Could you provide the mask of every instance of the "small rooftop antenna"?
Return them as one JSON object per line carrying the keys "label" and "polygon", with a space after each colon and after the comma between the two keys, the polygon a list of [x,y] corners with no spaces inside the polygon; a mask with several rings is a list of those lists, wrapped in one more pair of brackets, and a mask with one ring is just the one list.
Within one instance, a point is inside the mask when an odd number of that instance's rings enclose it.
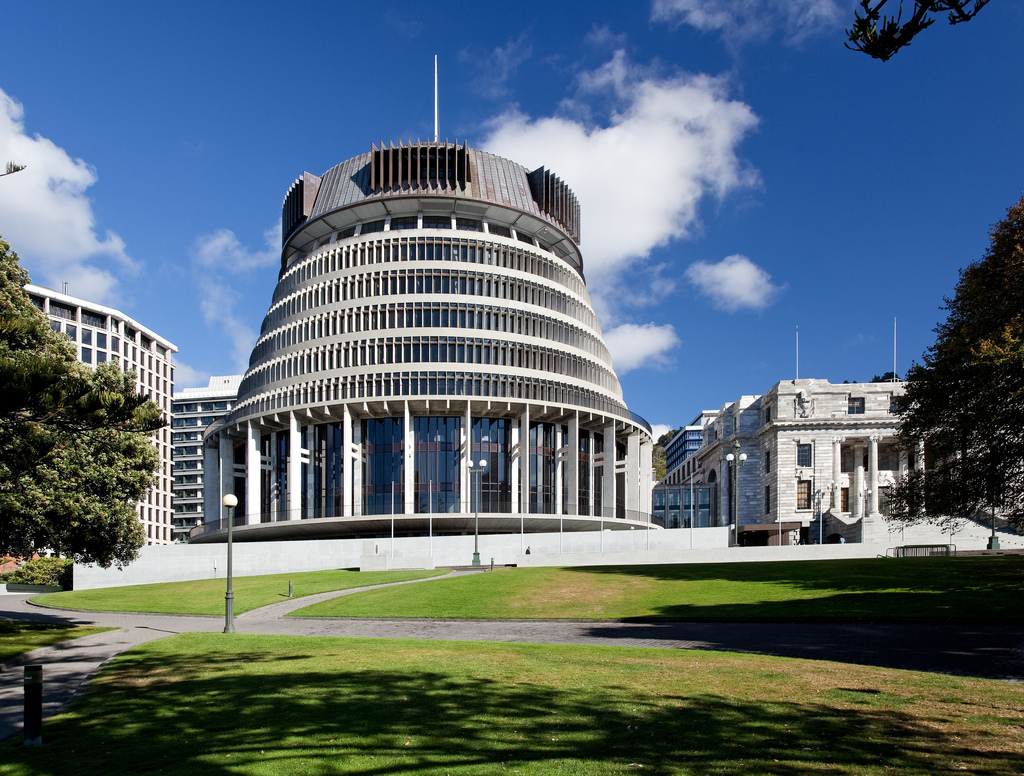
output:
{"label": "small rooftop antenna", "polygon": [[438,107],[438,87],[437,64],[437,55],[435,55],[434,60],[434,141],[436,144],[439,140]]}

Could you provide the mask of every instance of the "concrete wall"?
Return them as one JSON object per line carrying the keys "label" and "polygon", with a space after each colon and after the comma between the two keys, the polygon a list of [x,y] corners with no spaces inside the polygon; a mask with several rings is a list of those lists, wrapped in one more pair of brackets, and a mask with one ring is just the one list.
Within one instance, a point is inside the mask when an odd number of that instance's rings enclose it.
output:
{"label": "concrete wall", "polygon": [[[393,547],[389,538],[234,543],[233,548],[233,574],[243,576],[343,568],[428,568],[471,565],[474,536],[396,538]],[[488,565],[492,557],[497,565],[516,564],[522,555],[535,561],[532,565],[562,565],[557,558],[586,554],[594,564],[602,563],[599,553],[639,553],[638,558],[644,558],[650,552],[675,553],[692,548],[697,550],[725,546],[727,528],[687,530],[651,530],[495,535],[481,535],[479,541],[481,564]],[[226,544],[143,546],[137,560],[124,569],[103,569],[96,566],[76,564],[74,568],[75,590],[151,583],[225,577]],[[657,561],[639,559],[630,562],[667,562],[660,555]],[[531,548],[531,556],[523,555],[527,545]]]}
{"label": "concrete wall", "polygon": [[[884,556],[888,547],[903,544],[948,543],[950,536],[931,526],[918,526],[886,535],[889,541],[859,544],[727,548],[728,528],[620,531],[495,535],[483,535],[479,540],[481,563],[514,564],[525,567],[675,563],[700,563],[853,558]],[[343,568],[398,569],[469,566],[472,559],[474,537],[466,536],[397,538],[393,548],[389,539],[292,541],[234,544],[234,575],[244,576]],[[83,589],[225,577],[226,544],[144,546],[137,561],[122,570],[75,564],[74,588]],[[983,549],[987,538],[986,527],[969,523],[951,538],[958,550]],[[1024,538],[1000,529],[1000,539],[1004,547],[1024,547]],[[528,545],[532,553],[523,553]]]}

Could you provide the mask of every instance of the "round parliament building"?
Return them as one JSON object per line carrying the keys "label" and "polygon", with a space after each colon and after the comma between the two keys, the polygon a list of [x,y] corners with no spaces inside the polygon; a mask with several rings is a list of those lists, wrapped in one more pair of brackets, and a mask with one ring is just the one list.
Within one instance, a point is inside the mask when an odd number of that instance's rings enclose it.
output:
{"label": "round parliament building", "polygon": [[[528,533],[649,527],[653,440],[648,422],[628,410],[586,288],[580,249],[580,208],[573,192],[545,167],[532,171],[509,160],[455,143],[419,142],[378,147],[329,169],[321,178],[305,172],[287,191],[282,210],[283,241],[279,279],[231,413],[211,425],[204,438],[205,515],[220,515],[222,495],[235,494],[235,540]],[[192,541],[223,541],[227,522],[214,520],[194,530]]]}

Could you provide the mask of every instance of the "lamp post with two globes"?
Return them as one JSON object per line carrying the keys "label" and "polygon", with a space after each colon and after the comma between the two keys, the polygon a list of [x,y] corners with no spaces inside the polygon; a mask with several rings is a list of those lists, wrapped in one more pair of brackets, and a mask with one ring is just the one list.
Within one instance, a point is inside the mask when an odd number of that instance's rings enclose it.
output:
{"label": "lamp post with two globes", "polygon": [[743,465],[747,458],[747,453],[740,453],[741,445],[738,439],[733,441],[732,452],[726,455],[726,459],[731,465],[731,497],[732,497],[730,546],[738,546],[738,505],[739,495],[738,491],[739,475],[739,467]]}
{"label": "lamp post with two globes", "polygon": [[481,459],[475,467],[471,460],[469,468],[471,476],[471,483],[474,479],[476,484],[475,517],[474,550],[471,565],[476,566],[481,565],[480,560],[478,541],[479,537],[479,512],[482,488],[482,475],[486,468],[488,463],[486,459]]}

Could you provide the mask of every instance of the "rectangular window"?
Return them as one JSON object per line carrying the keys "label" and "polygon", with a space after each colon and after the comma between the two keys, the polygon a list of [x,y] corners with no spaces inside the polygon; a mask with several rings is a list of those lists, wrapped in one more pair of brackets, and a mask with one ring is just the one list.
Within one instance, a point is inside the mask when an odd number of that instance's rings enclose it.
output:
{"label": "rectangular window", "polygon": [[850,491],[849,487],[843,487],[841,490],[841,505],[840,507],[842,512],[850,512]]}
{"label": "rectangular window", "polygon": [[82,347],[82,362],[88,364],[92,364],[92,349],[87,347]]}
{"label": "rectangular window", "polygon": [[797,467],[812,467],[812,448],[811,444],[797,444]]}
{"label": "rectangular window", "polygon": [[864,397],[854,397],[850,396],[848,400],[848,415],[864,414],[865,410],[865,401]]}
{"label": "rectangular window", "polygon": [[797,503],[796,508],[799,510],[809,510],[811,507],[811,480],[801,480],[797,482]]}
{"label": "rectangular window", "polygon": [[771,514],[771,505],[770,486],[765,486],[764,491],[764,511],[766,515]]}
{"label": "rectangular window", "polygon": [[771,450],[764,450],[764,473],[771,473]]}

